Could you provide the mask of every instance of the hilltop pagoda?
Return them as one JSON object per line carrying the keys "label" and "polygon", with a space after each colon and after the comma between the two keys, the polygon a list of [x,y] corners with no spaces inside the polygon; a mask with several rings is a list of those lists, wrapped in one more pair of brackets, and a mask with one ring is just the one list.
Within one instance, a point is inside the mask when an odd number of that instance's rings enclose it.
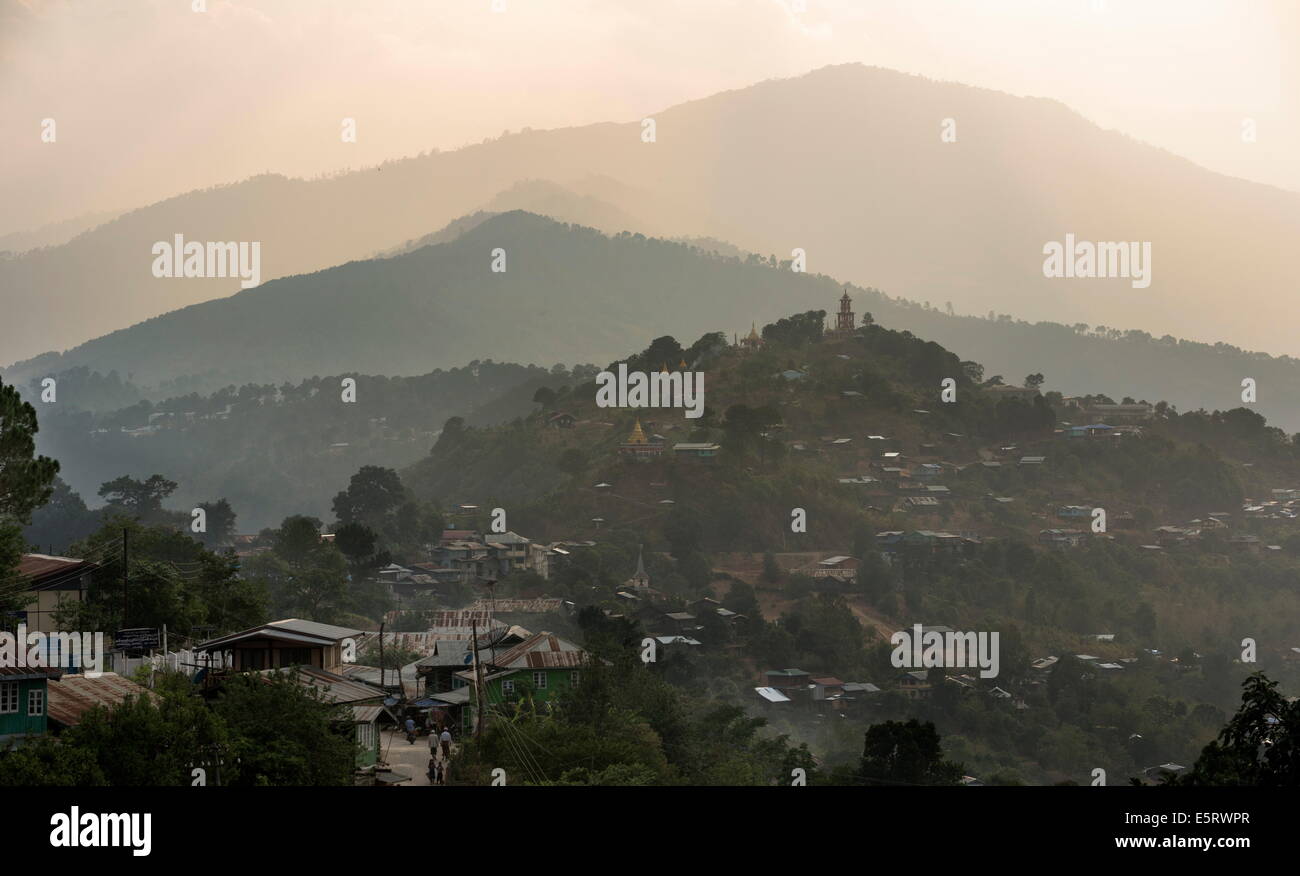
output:
{"label": "hilltop pagoda", "polygon": [[665,446],[662,442],[652,440],[646,436],[638,417],[635,422],[634,428],[625,441],[619,445],[618,451],[620,455],[627,456],[637,461],[647,461],[659,456],[664,452]]}
{"label": "hilltop pagoda", "polygon": [[839,338],[851,336],[854,332],[856,327],[855,313],[852,309],[852,301],[846,289],[840,300],[840,308],[836,316],[836,323],[834,328],[828,331],[828,336]]}
{"label": "hilltop pagoda", "polygon": [[756,330],[756,323],[751,323],[751,331],[745,338],[737,340],[734,345],[744,352],[752,352],[761,349],[764,343],[763,339]]}

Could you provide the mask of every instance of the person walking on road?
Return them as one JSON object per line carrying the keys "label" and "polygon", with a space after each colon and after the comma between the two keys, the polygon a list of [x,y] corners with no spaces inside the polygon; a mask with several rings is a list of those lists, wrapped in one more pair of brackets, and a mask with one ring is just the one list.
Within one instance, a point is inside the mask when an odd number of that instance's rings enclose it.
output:
{"label": "person walking on road", "polygon": [[452,737],[448,729],[444,728],[439,738],[442,751],[443,759],[450,760],[450,749]]}

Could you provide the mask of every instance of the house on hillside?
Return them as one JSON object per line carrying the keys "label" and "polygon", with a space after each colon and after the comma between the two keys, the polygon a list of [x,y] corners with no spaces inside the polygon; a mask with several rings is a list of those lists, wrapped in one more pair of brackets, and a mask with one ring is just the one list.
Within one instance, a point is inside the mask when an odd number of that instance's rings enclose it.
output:
{"label": "house on hillside", "polygon": [[91,582],[91,578],[98,565],[88,560],[41,554],[23,554],[15,573],[26,599],[25,607],[17,613],[17,622],[26,624],[29,632],[55,632],[60,629],[54,620],[54,613],[61,607],[83,601]]}
{"label": "house on hillside", "polygon": [[770,707],[790,703],[792,700],[785,692],[773,687],[762,686],[753,688],[763,705]]}
{"label": "house on hillside", "polygon": [[1116,433],[1114,427],[1105,424],[1098,423],[1086,425],[1071,425],[1064,428],[1061,433],[1068,438],[1089,438],[1110,437]]}
{"label": "house on hillside", "polygon": [[919,480],[927,482],[932,482],[943,474],[944,469],[942,465],[935,463],[923,463],[913,469],[912,476]]}
{"label": "house on hillside", "polygon": [[566,411],[558,411],[549,415],[546,421],[547,426],[551,428],[564,429],[572,429],[576,423],[576,417],[572,414]]}
{"label": "house on hillside", "polygon": [[1085,531],[1074,529],[1053,529],[1040,530],[1038,540],[1040,544],[1058,549],[1078,547],[1087,536]]}
{"label": "house on hillside", "polygon": [[1063,519],[1085,519],[1092,517],[1092,510],[1091,506],[1070,505],[1058,507],[1056,511],[1056,517]]}
{"label": "house on hillside", "polygon": [[925,699],[929,697],[932,691],[932,686],[928,679],[928,670],[923,669],[900,673],[898,677],[899,690],[907,699]]}
{"label": "house on hillside", "polygon": [[829,676],[825,677],[816,677],[809,679],[813,686],[812,694],[813,700],[824,700],[837,698],[843,695],[845,685],[843,681],[835,677]]}
{"label": "house on hillside", "polygon": [[[530,692],[535,702],[544,703],[580,684],[583,670],[590,658],[582,647],[544,630],[506,650],[486,653],[480,649],[479,655],[483,676],[481,680],[488,710],[516,700],[526,691]],[[462,728],[467,730],[473,727],[479,705],[475,693],[476,671],[472,667],[455,674],[468,692],[462,715]]]}
{"label": "house on hillside", "polygon": [[343,668],[345,652],[353,651],[364,631],[291,618],[276,621],[200,643],[193,649],[198,653],[228,652],[231,656],[230,668],[237,672],[257,671],[302,666],[338,673]]}
{"label": "house on hillside", "polygon": [[720,454],[721,448],[720,444],[705,442],[685,442],[673,444],[673,456],[677,459],[686,459],[704,462],[711,462]]}
{"label": "house on hillside", "polygon": [[62,670],[57,668],[39,667],[0,666],[0,752],[11,745],[19,746],[46,733],[48,726],[47,706],[48,702],[48,684],[62,677]]}
{"label": "house on hillside", "polygon": [[798,570],[800,574],[808,575],[814,578],[829,578],[851,584],[857,580],[857,575],[860,562],[857,558],[845,555],[834,555],[805,566]]}
{"label": "house on hillside", "polygon": [[[768,670],[764,674],[766,688],[777,692],[787,700],[802,699],[809,699],[813,686],[809,672],[795,668],[788,668],[780,670]],[[769,700],[775,702],[778,700]]]}
{"label": "house on hillside", "polygon": [[899,510],[914,512],[930,512],[937,511],[940,503],[937,497],[929,495],[921,496],[906,496],[901,500]]}
{"label": "house on hillside", "polygon": [[650,627],[656,632],[664,631],[679,635],[691,635],[700,629],[696,616],[692,613],[681,611],[673,612],[658,612],[657,622],[651,621]]}
{"label": "house on hillside", "polygon": [[921,553],[931,553],[951,555],[955,556],[972,550],[980,544],[980,538],[974,533],[959,534],[943,531],[915,530],[909,533],[897,531],[889,531],[876,534],[876,542],[879,549],[885,554],[896,553],[902,550]]}

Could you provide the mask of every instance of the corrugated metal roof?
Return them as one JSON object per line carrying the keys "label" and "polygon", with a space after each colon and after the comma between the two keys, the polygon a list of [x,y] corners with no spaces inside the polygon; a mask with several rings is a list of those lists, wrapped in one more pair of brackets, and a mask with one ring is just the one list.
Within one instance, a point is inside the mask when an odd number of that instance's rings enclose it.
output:
{"label": "corrugated metal roof", "polygon": [[8,667],[0,666],[0,676],[11,681],[44,678],[57,679],[63,672],[62,668],[50,667],[20,667],[16,666]]}
{"label": "corrugated metal roof", "polygon": [[469,685],[454,690],[438,692],[429,695],[432,699],[452,705],[468,704],[472,689]]}
{"label": "corrugated metal roof", "polygon": [[349,664],[344,666],[341,673],[344,677],[376,687],[380,686],[381,678],[388,687],[400,686],[404,694],[413,696],[418,693],[420,685],[416,663],[410,663],[398,670],[390,668],[381,673],[380,668],[358,664]]}
{"label": "corrugated metal roof", "polygon": [[382,698],[388,694],[382,689],[323,670],[312,667],[299,666],[292,669],[275,669],[263,670],[258,673],[268,677],[274,673],[282,673],[296,678],[297,683],[305,687],[309,686],[321,691],[327,702],[349,704]]}
{"label": "corrugated metal roof", "polygon": [[352,710],[354,722],[359,723],[370,723],[376,720],[379,715],[383,712],[383,706],[379,705],[369,705],[367,706],[353,706]]}
{"label": "corrugated metal roof", "polygon": [[561,651],[557,652],[544,651],[540,652],[531,652],[526,655],[526,667],[534,669],[545,668],[553,668],[576,667],[582,666],[586,661],[586,654],[582,651]]}
{"label": "corrugated metal roof", "polygon": [[106,672],[94,677],[83,674],[70,674],[48,684],[48,717],[66,726],[73,726],[80,723],[84,714],[96,706],[112,707],[124,701],[129,696],[156,699],[156,695],[140,685],[113,672]]}
{"label": "corrugated metal roof", "polygon": [[361,635],[365,631],[294,618],[271,621],[267,626],[309,635],[337,640]]}
{"label": "corrugated metal roof", "polygon": [[21,556],[17,570],[18,577],[27,583],[27,590],[38,590],[50,584],[68,586],[77,584],[81,577],[78,573],[87,573],[98,567],[95,563],[82,559],[40,554],[25,554]]}
{"label": "corrugated metal roof", "polygon": [[480,600],[469,606],[467,610],[485,611],[494,606],[496,613],[543,613],[560,610],[563,601],[558,598],[541,597],[532,599],[512,598],[498,599],[491,603]]}
{"label": "corrugated metal roof", "polygon": [[292,618],[270,622],[263,625],[212,639],[195,646],[195,650],[209,650],[237,641],[265,636],[287,641],[311,644],[331,644],[347,638],[362,636],[364,631]]}
{"label": "corrugated metal roof", "polygon": [[330,645],[336,641],[326,637],[304,634],[291,631],[263,628],[257,628],[201,643],[195,647],[195,651],[206,651],[224,648],[237,642],[259,639],[269,639],[282,642],[313,645]]}
{"label": "corrugated metal roof", "polygon": [[585,661],[585,654],[580,647],[549,632],[544,631],[533,635],[509,650],[495,656],[491,661],[494,666],[502,668],[537,668],[579,666]]}
{"label": "corrugated metal roof", "polygon": [[83,559],[41,554],[22,554],[17,571],[20,576],[27,578],[37,578],[49,575],[53,573],[63,573],[71,571],[81,566],[94,565]]}

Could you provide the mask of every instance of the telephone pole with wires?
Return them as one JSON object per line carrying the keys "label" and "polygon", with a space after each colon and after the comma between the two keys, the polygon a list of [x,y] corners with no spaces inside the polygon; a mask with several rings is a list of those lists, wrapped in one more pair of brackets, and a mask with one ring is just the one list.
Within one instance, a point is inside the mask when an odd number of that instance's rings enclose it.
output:
{"label": "telephone pole with wires", "polygon": [[123,566],[122,571],[124,592],[123,593],[123,606],[122,629],[128,629],[129,593],[129,529],[125,528],[123,530],[122,555]]}

